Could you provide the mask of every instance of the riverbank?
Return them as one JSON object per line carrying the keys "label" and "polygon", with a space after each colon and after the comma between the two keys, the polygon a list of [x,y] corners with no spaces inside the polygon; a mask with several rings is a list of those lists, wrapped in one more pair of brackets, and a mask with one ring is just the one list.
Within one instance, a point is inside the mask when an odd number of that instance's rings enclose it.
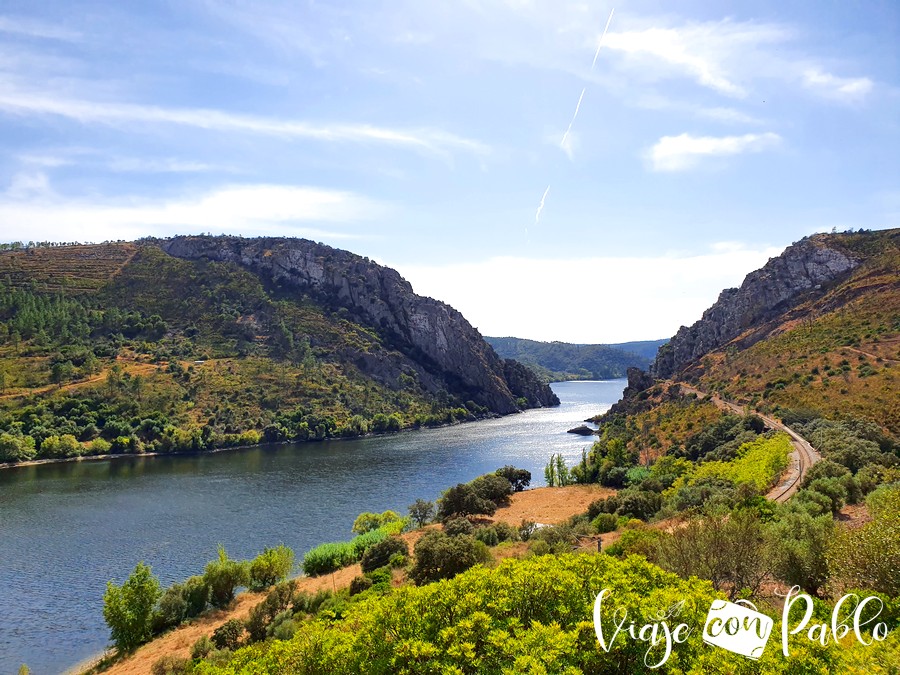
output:
{"label": "riverbank", "polygon": [[[407,427],[396,431],[370,432],[354,436],[338,436],[319,439],[295,440],[288,440],[229,446],[204,450],[164,452],[111,453],[99,455],[82,455],[74,457],[37,459],[20,462],[8,462],[0,463],[0,470],[34,466],[76,463],[90,461],[100,461],[133,458],[172,457],[195,457],[242,450],[297,444],[313,444],[325,442],[346,441],[395,436],[405,433],[420,431],[426,429],[438,429],[495,419],[503,416],[496,413],[487,413],[470,420],[459,420],[432,425]],[[513,415],[541,408],[529,408],[508,414]]]}
{"label": "riverbank", "polygon": [[[210,612],[187,624],[177,628],[138,648],[134,653],[102,670],[94,669],[105,654],[99,655],[67,671],[69,675],[103,672],[112,675],[149,675],[153,664],[163,656],[170,654],[180,657],[189,657],[192,645],[201,637],[211,635],[214,630],[230,619],[246,619],[251,609],[265,598],[265,593],[246,592],[239,595],[230,609]],[[597,485],[575,485],[561,488],[542,487],[512,494],[509,505],[498,509],[491,520],[517,526],[524,520],[547,524],[558,524],[572,516],[585,512],[590,502],[615,492]],[[354,564],[330,574],[317,577],[298,577],[298,590],[312,593],[325,589],[338,590],[349,587],[353,578],[361,574],[360,564]],[[401,534],[411,550],[427,528],[437,528],[439,524]],[[502,557],[525,554],[527,547],[519,545],[515,551],[504,551]]]}

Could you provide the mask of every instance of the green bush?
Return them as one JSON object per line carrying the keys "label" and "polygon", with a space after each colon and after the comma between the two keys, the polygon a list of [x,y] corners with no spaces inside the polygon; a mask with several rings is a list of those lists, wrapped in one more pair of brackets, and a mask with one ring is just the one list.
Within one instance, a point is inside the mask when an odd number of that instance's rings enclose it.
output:
{"label": "green bush", "polygon": [[238,647],[245,630],[244,623],[237,619],[230,619],[217,628],[212,635],[212,640],[218,649],[224,649],[233,650]]}
{"label": "green bush", "polygon": [[363,554],[361,560],[361,568],[364,573],[369,572],[389,564],[394,555],[409,556],[409,548],[405,541],[397,537],[390,537],[370,546]]}
{"label": "green bush", "polygon": [[358,515],[353,524],[352,528],[352,532],[356,534],[362,534],[380,528],[389,523],[400,520],[401,516],[398,513],[388,510],[380,514],[368,512],[364,512]]}
{"label": "green bush", "polygon": [[153,575],[150,567],[140,562],[122,586],[117,586],[111,581],[107,583],[107,588],[104,598],[103,616],[110,629],[111,637],[119,651],[130,650],[148,640],[152,635],[152,622],[155,605],[161,594],[159,580]]}
{"label": "green bush", "polygon": [[189,672],[189,668],[192,660],[171,654],[167,654],[153,663],[151,667],[151,675],[181,675]]}
{"label": "green bush", "polygon": [[470,535],[475,531],[475,526],[466,518],[458,517],[456,518],[452,518],[444,522],[444,531],[448,536],[453,536],[465,534]]}
{"label": "green bush", "polygon": [[191,651],[191,659],[201,659],[206,658],[215,647],[215,646],[209,636],[203,635],[193,645]]}
{"label": "green bush", "polygon": [[617,529],[618,523],[618,518],[615,514],[605,513],[600,513],[593,519],[592,524],[596,531],[600,534],[611,532]]}
{"label": "green bush", "polygon": [[249,586],[251,590],[262,590],[287,578],[294,566],[294,552],[283,544],[273,548],[267,548],[249,564]]}
{"label": "green bush", "polygon": [[356,595],[372,588],[373,584],[372,580],[366,576],[362,575],[356,575],[351,582],[349,590],[351,596]]}
{"label": "green bush", "polygon": [[483,564],[491,559],[486,546],[469,535],[448,536],[441,531],[427,531],[416,544],[414,551],[415,562],[409,577],[418,585],[452,577],[478,564]]}
{"label": "green bush", "polygon": [[278,584],[269,592],[264,600],[252,608],[244,625],[248,634],[248,641],[253,642],[265,639],[267,635],[267,629],[277,615],[287,610],[292,606],[296,589],[296,580],[289,580]]}
{"label": "green bush", "polygon": [[475,479],[469,483],[475,491],[477,495],[483,499],[494,502],[497,506],[509,504],[509,496],[513,491],[513,486],[511,482],[504,477],[497,474],[485,474]]}
{"label": "green bush", "polygon": [[354,538],[348,542],[338,542],[322,544],[312,549],[304,556],[303,563],[304,573],[310,576],[315,576],[328,573],[359,561],[367,549],[373,545],[388,538],[391,532],[398,533],[404,528],[406,519],[401,519],[389,523],[381,528],[367,532]]}
{"label": "green bush", "polygon": [[474,535],[477,540],[485,544],[486,546],[491,547],[498,545],[500,541],[497,531],[494,527],[490,526],[486,527],[481,527],[474,531]]}
{"label": "green bush", "polygon": [[206,564],[203,579],[204,583],[209,589],[209,601],[215,608],[223,608],[230,604],[234,598],[236,589],[246,585],[249,581],[248,564],[244,561],[233,560],[228,557],[224,547],[219,546],[217,559]]}

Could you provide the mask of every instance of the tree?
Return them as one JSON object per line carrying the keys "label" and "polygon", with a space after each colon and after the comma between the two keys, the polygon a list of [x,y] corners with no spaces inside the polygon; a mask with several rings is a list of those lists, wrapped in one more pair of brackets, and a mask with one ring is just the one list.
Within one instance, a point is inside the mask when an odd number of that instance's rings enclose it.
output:
{"label": "tree", "polygon": [[469,483],[479,497],[494,502],[497,506],[509,504],[509,496],[513,490],[511,483],[505,478],[496,474],[486,474],[475,479]]}
{"label": "tree", "polygon": [[514,492],[518,492],[522,491],[530,485],[531,477],[531,472],[527,470],[517,468],[511,465],[506,465],[496,471],[496,474],[508,480]]}
{"label": "tree", "polygon": [[215,607],[224,608],[233,600],[236,589],[247,584],[249,580],[248,566],[246,562],[233,560],[228,557],[224,547],[220,545],[218,549],[218,559],[211,561],[206,565],[203,576],[204,583],[210,588],[209,602]]}
{"label": "tree", "polygon": [[562,455],[558,453],[551,455],[549,463],[545,467],[544,473],[546,482],[549,487],[562,487],[570,484],[571,478],[569,470]]}
{"label": "tree", "polygon": [[283,544],[273,548],[265,548],[263,552],[252,561],[249,566],[249,586],[251,590],[261,590],[273,585],[287,578],[294,566],[294,552]]}
{"label": "tree", "polygon": [[496,503],[479,496],[472,485],[460,483],[446,490],[438,501],[437,517],[443,521],[457,516],[478,515],[492,515],[496,510]]}
{"label": "tree", "polygon": [[418,527],[423,527],[434,519],[435,513],[435,506],[433,502],[424,500],[420,498],[413,504],[408,507],[409,514]]}
{"label": "tree", "polygon": [[111,580],[107,584],[107,588],[104,598],[103,616],[110,629],[112,639],[120,652],[129,650],[148,640],[152,635],[152,622],[154,607],[161,594],[160,584],[149,566],[140,561],[122,586],[116,586]]}
{"label": "tree", "polygon": [[357,534],[362,534],[379,528],[388,523],[400,520],[401,516],[397,513],[391,510],[387,510],[380,514],[369,512],[364,512],[358,515],[353,524],[352,531]]}

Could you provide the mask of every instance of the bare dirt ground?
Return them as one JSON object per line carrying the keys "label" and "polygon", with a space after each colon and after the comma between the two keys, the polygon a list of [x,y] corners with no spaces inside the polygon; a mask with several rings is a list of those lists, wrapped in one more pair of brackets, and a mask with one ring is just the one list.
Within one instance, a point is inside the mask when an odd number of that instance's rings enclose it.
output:
{"label": "bare dirt ground", "polygon": [[575,485],[559,488],[540,488],[512,494],[510,506],[499,508],[491,520],[507,523],[516,527],[524,520],[545,524],[557,524],[572,516],[585,512],[589,504],[597,499],[612,495],[615,491],[596,485]]}
{"label": "bare dirt ground", "polygon": [[[139,648],[131,655],[113,664],[101,672],[113,675],[148,675],[154,663],[162,657],[169,654],[187,658],[194,643],[202,636],[211,636],[212,632],[230,618],[245,619],[253,607],[264,599],[265,593],[246,592],[239,595],[231,608],[209,613],[162,636]],[[548,524],[558,523],[587,510],[587,506],[594,500],[614,493],[614,491],[593,485],[558,488],[540,488],[512,494],[510,505],[499,509],[492,520],[517,526],[524,520]],[[348,587],[354,577],[361,574],[360,564],[355,564],[328,575],[298,578],[298,590],[313,593],[322,589],[338,590]],[[527,543],[518,542],[495,549],[495,558],[499,560],[511,557],[520,557],[527,552]],[[440,528],[438,524],[401,535],[411,549],[427,529]],[[92,664],[86,663],[70,672],[88,671]],[[395,577],[395,585],[403,580]]]}

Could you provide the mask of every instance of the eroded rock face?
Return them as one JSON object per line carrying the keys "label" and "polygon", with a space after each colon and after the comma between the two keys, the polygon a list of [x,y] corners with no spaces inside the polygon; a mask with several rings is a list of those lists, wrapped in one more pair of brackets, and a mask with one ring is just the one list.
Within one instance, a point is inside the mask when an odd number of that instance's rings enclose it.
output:
{"label": "eroded rock face", "polygon": [[[845,252],[829,245],[827,236],[817,235],[802,240],[788,247],[780,256],[770,259],[765,266],[747,276],[739,289],[725,289],[720,295],[716,303],[704,312],[701,319],[689,327],[681,327],[674,337],[659,352],[650,372],[654,378],[670,378],[704,355],[723,346],[749,329],[763,324],[802,302],[810,294],[846,275],[860,263]],[[741,347],[746,348],[766,335],[760,333],[742,342]]]}
{"label": "eroded rock face", "polygon": [[[530,407],[558,405],[559,401],[547,385],[540,383],[531,371],[517,363],[503,362],[461,314],[447,304],[415,294],[410,284],[395,271],[352,253],[303,239],[275,238],[201,237],[177,237],[159,244],[171,256],[187,259],[207,259],[238,264],[283,287],[297,289],[336,309],[342,306],[390,339],[392,344],[434,376],[431,386],[438,387],[441,383],[465,401],[470,399],[500,414],[516,412],[518,398],[526,398]],[[359,364],[365,368],[365,358]]]}

